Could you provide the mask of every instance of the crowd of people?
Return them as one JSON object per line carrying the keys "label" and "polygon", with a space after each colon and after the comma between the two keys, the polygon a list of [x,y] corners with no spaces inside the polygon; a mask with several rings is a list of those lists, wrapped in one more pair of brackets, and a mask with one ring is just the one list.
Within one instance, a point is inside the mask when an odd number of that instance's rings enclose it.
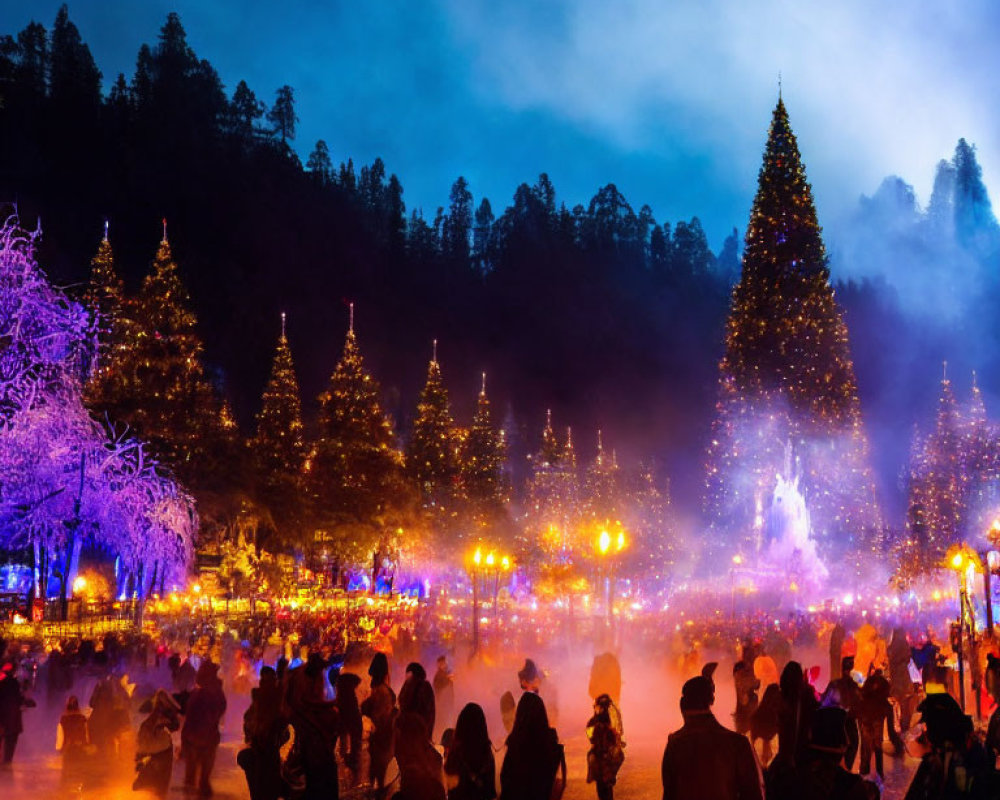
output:
{"label": "crowd of people", "polygon": [[[338,650],[337,622],[300,615],[282,620],[251,620],[225,633],[210,624],[164,627],[156,637],[109,634],[99,641],[63,642],[45,649],[29,643],[0,643],[0,732],[6,764],[14,758],[25,712],[38,692],[62,709],[57,737],[65,777],[74,778],[112,759],[134,759],[133,789],[165,798],[174,782],[175,760],[181,758],[184,792],[209,797],[229,699],[240,695],[243,746],[236,755],[251,800],[293,800],[350,796],[429,800],[552,800],[561,796],[569,777],[559,725],[558,685],[529,658],[511,679],[511,690],[458,707],[449,655],[439,654],[430,674],[421,663],[423,628]],[[717,718],[716,699],[722,678],[717,662],[699,663],[707,638],[680,642],[672,657],[672,674],[685,678],[678,703],[684,724],[668,736],[661,766],[661,787],[650,787],[649,795],[703,800],[879,798],[885,774],[885,757],[920,759],[905,800],[1000,796],[997,767],[1000,744],[1000,658],[984,649],[980,702],[991,712],[988,727],[978,729],[956,701],[953,673],[944,662],[947,645],[926,632],[910,636],[903,628],[887,629],[884,640],[871,624],[814,626],[809,639],[828,644],[832,679],[819,686],[820,666],[805,667],[791,655],[805,653],[802,621],[789,621],[782,636],[774,624],[748,632],[731,652],[734,705],[730,718]],[[593,659],[588,688],[593,714],[573,722],[587,735],[586,778],[599,800],[611,800],[627,753],[621,707],[622,671],[616,654],[604,651]],[[504,731],[503,741],[492,742],[486,719],[498,708]]]}

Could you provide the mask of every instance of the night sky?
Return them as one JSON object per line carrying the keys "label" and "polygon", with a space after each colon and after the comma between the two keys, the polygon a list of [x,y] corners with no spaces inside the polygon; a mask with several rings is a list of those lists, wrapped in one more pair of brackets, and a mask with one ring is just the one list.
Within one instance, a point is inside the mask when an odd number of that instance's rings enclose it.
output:
{"label": "night sky", "polygon": [[[357,166],[380,156],[402,180],[408,210],[420,207],[431,218],[458,174],[466,176],[477,199],[487,195],[498,213],[509,203],[516,185],[548,172],[566,205],[586,203],[598,187],[614,181],[636,209],[647,202],[661,221],[700,216],[716,250],[730,228],[745,227],[780,71],[784,94],[817,197],[821,222],[830,225],[891,172],[903,176],[926,204],[936,161],[950,156],[961,135],[976,144],[987,186],[1000,174],[1000,134],[995,47],[1000,26],[1000,5],[993,2],[868,2],[808,3],[776,0],[691,2],[570,0],[563,2],[444,0],[433,2],[275,2],[250,0],[76,0],[68,9],[109,84],[120,71],[131,77],[140,43],[153,43],[169,10],[178,11],[196,53],[216,66],[229,94],[241,78],[268,104],[282,83],[295,87],[300,123],[296,146],[304,161],[318,137],[326,140],[336,163],[351,156]],[[16,33],[32,18],[51,28],[59,0],[0,0],[3,32]]]}

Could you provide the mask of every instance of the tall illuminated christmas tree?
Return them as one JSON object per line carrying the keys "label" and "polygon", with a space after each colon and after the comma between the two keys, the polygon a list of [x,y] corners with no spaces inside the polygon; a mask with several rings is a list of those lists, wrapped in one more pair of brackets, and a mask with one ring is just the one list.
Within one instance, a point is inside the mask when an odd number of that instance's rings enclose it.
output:
{"label": "tall illuminated christmas tree", "polygon": [[484,372],[473,421],[461,446],[460,454],[459,477],[462,496],[471,509],[474,518],[482,520],[497,514],[509,498],[509,488],[504,470],[506,455],[506,444],[503,431],[494,427],[489,400],[486,391],[486,376]]}
{"label": "tall illuminated christmas tree", "polygon": [[262,397],[261,409],[256,418],[256,433],[250,443],[258,484],[259,495],[270,511],[282,543],[290,543],[296,539],[302,524],[301,497],[305,450],[299,388],[285,327],[286,321],[284,312],[281,316],[281,332],[275,352],[270,375]]}
{"label": "tall illuminated christmas tree", "polygon": [[133,330],[132,317],[134,313],[134,303],[125,295],[124,284],[116,269],[106,221],[103,237],[91,262],[91,274],[84,296],[84,303],[94,316],[97,338],[97,359],[86,386],[84,396],[89,408],[103,409],[110,405],[122,362],[126,359],[132,338],[129,334]]}
{"label": "tall illuminated christmas tree", "polygon": [[741,278],[734,291],[726,331],[725,354],[720,365],[720,392],[709,458],[706,507],[711,525],[710,552],[739,550],[753,556],[766,546],[763,520],[790,444],[816,537],[824,550],[873,542],[880,527],[846,326],[830,285],[827,258],[809,184],[784,104],[780,98],[773,114],[745,242]]}
{"label": "tall illuminated christmas tree", "polygon": [[572,561],[579,553],[582,546],[580,525],[581,521],[580,492],[571,433],[568,429],[566,444],[560,443],[552,426],[551,411],[548,411],[540,449],[532,458],[532,474],[528,485],[527,539],[545,557],[562,561]]}
{"label": "tall illuminated christmas tree", "polygon": [[[320,397],[319,434],[309,461],[309,477],[311,489],[322,524],[329,526],[354,525],[377,527],[386,521],[386,514],[405,492],[402,479],[403,457],[397,448],[393,428],[381,407],[378,383],[366,369],[358,345],[354,329],[352,304],[349,325],[342,354],[330,379],[328,387]],[[355,540],[362,549],[371,543]]]}
{"label": "tall illuminated christmas tree", "polygon": [[164,232],[149,274],[144,279],[138,298],[129,305],[129,320],[125,332],[128,338],[111,361],[111,371],[105,378],[97,407],[115,421],[126,422],[148,440],[155,453],[193,485],[212,478],[218,458],[235,434],[235,426],[222,401],[206,378],[202,362],[203,345],[197,333],[197,321],[167,238],[165,222]]}
{"label": "tall illuminated christmas tree", "polygon": [[450,506],[455,493],[458,472],[457,453],[458,442],[454,423],[450,410],[447,390],[444,385],[437,355],[437,344],[436,339],[433,346],[433,355],[428,367],[427,379],[418,401],[417,412],[406,453],[406,470],[419,488],[425,506],[446,507]]}
{"label": "tall illuminated christmas tree", "polygon": [[597,433],[597,453],[586,472],[584,489],[587,511],[591,519],[597,521],[620,518],[623,511],[623,490],[621,477],[616,458],[604,451],[602,434],[600,429]]}

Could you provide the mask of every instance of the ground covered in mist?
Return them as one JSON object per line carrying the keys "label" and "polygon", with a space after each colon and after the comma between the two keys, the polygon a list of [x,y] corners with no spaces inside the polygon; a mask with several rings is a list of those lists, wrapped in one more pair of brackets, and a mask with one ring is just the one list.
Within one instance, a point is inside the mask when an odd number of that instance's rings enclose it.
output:
{"label": "ground covered in mist", "polygon": [[[616,792],[618,800],[650,800],[661,797],[660,762],[668,733],[681,725],[678,700],[683,675],[678,665],[649,654],[640,645],[625,650],[621,657],[623,675],[622,708],[627,749]],[[61,700],[48,704],[40,694],[38,708],[25,711],[25,728],[13,766],[0,773],[0,795],[28,800],[75,798],[114,800],[138,796],[131,791],[131,758],[95,764],[82,780],[62,782],[60,756],[54,751]],[[549,675],[542,693],[566,749],[569,778],[566,800],[596,797],[595,788],[585,782],[587,743],[583,727],[592,712],[587,687],[593,650],[589,644],[578,644],[564,650],[530,654]],[[471,666],[463,659],[456,659],[456,711],[469,700],[480,703],[485,709],[499,764],[502,760],[503,729],[498,698],[507,689],[517,693],[516,671],[523,663],[523,655],[511,653],[500,659],[485,657],[478,666]],[[242,717],[250,698],[228,692],[228,709],[213,782],[217,799],[242,800],[249,797],[243,773],[234,762],[242,743]],[[917,763],[914,759],[886,757],[886,799],[901,798]],[[729,724],[734,694],[730,679],[732,664],[722,661],[716,674],[718,690],[715,712],[722,724]],[[140,685],[169,685],[169,675],[165,669],[132,678]],[[183,766],[176,763],[170,797],[182,797]],[[89,698],[94,679],[83,679],[74,688],[84,705]],[[820,653],[797,655],[806,665],[827,663]],[[403,665],[395,662],[393,686],[399,688]],[[341,798],[363,797],[363,790],[351,791],[342,787]],[[828,678],[824,673],[819,681],[824,686]],[[707,652],[702,658],[710,661],[714,656]],[[434,663],[430,653],[423,663]]]}

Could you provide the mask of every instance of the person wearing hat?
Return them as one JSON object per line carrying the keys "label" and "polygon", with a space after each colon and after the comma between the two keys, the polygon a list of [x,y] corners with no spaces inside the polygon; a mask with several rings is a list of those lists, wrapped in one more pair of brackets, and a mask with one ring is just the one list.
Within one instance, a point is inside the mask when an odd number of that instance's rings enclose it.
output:
{"label": "person wearing hat", "polygon": [[661,766],[663,800],[763,800],[764,794],[760,771],[748,738],[723,727],[710,711],[715,699],[714,681],[702,675],[689,680],[683,685],[680,706],[685,725],[669,735]]}
{"label": "person wearing hat", "polygon": [[185,720],[181,733],[182,750],[186,765],[184,782],[185,790],[192,793],[196,790],[202,796],[206,797],[212,794],[210,779],[221,737],[219,727],[227,705],[221,682],[217,675],[218,665],[207,659],[200,664],[196,676],[196,687],[188,699],[184,711]]}
{"label": "person wearing hat", "polygon": [[530,691],[536,694],[540,694],[542,676],[535,663],[532,659],[526,659],[524,666],[517,674],[521,690],[526,692]]}
{"label": "person wearing hat", "polygon": [[587,756],[587,783],[595,782],[598,800],[613,800],[613,788],[616,782],[617,774],[624,760],[624,746],[622,725],[620,713],[609,694],[604,693],[594,699],[594,714],[588,722],[586,730],[591,746]]}
{"label": "person wearing hat", "polygon": [[848,745],[847,729],[848,715],[844,709],[834,706],[819,708],[812,718],[810,741],[806,754],[794,769],[768,773],[768,800],[799,800],[804,797],[813,800],[878,800],[880,793],[876,785],[842,767],[842,760]]}

